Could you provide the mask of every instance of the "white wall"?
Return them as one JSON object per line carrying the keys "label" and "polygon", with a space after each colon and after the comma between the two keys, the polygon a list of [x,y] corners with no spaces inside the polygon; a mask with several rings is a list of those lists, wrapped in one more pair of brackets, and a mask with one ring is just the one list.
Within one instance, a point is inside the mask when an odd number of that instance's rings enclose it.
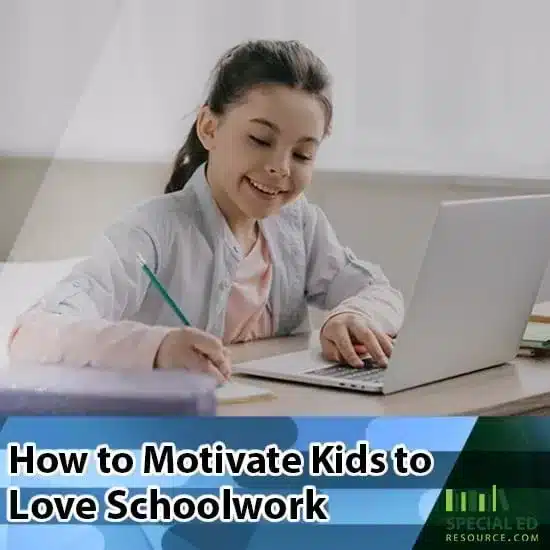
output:
{"label": "white wall", "polygon": [[5,0],[0,3],[0,121],[0,150],[9,154],[123,161],[162,161],[171,158],[189,124],[191,114],[202,99],[208,73],[222,50],[246,38],[264,37],[299,38],[309,45],[324,59],[334,75],[336,114],[334,135],[319,158],[323,168],[350,171],[429,172],[543,177],[550,176],[550,150],[547,145],[550,125],[550,53],[548,27],[550,3],[546,0],[280,0],[273,2],[250,0],[94,0]]}

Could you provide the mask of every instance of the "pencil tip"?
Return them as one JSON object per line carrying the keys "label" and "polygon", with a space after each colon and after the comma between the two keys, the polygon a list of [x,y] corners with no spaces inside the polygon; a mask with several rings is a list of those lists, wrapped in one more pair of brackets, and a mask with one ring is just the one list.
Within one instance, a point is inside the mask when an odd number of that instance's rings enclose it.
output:
{"label": "pencil tip", "polygon": [[136,255],[139,262],[143,265],[145,265],[145,261],[143,257],[140,253],[137,253]]}

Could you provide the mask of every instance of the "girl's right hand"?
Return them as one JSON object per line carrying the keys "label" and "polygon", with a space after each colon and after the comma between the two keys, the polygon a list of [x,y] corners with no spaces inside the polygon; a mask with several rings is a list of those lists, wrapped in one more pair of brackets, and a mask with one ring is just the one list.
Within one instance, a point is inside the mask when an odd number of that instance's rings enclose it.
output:
{"label": "girl's right hand", "polygon": [[231,363],[229,355],[229,350],[225,347],[220,339],[204,331],[189,326],[171,331],[165,336],[160,345],[155,360],[154,367],[163,369],[168,368],[182,368],[198,373],[205,373],[213,376],[220,382],[224,382],[229,379],[231,372]]}

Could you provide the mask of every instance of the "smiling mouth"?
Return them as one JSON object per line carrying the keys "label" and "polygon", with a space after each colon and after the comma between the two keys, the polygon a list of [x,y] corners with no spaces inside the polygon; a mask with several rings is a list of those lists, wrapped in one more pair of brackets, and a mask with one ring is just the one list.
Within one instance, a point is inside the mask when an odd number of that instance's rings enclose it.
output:
{"label": "smiling mouth", "polygon": [[245,180],[256,190],[260,192],[267,197],[275,197],[281,194],[286,193],[286,190],[273,189],[267,186],[253,180],[246,176],[245,175]]}

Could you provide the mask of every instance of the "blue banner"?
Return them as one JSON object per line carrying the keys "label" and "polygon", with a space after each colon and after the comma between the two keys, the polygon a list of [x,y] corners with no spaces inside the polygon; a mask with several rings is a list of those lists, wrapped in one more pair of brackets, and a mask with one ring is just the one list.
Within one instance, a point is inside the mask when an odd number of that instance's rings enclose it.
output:
{"label": "blue banner", "polygon": [[[368,542],[368,548],[414,549],[429,517],[433,517],[439,501],[449,498],[448,479],[456,474],[461,454],[478,420],[472,417],[442,418],[205,418],[13,417],[2,419],[0,456],[2,485],[0,548],[21,550],[43,548],[94,550],[130,548],[137,550],[208,549],[223,545],[224,549],[336,548],[346,540]],[[456,534],[457,518],[448,516],[430,531],[441,542],[453,542],[448,537]],[[475,500],[488,507],[492,501],[483,495]],[[462,495],[453,501],[461,513]]]}

